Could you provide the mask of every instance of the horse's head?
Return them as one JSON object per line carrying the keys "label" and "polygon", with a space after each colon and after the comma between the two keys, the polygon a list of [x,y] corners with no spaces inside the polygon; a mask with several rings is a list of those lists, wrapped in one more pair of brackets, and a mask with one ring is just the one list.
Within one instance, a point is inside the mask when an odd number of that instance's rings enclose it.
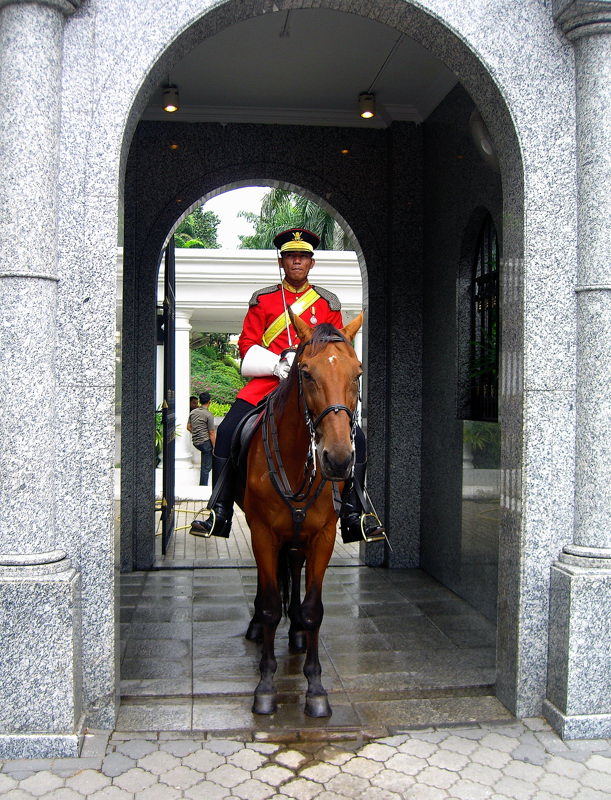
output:
{"label": "horse's head", "polygon": [[300,339],[300,346],[296,358],[303,399],[314,430],[317,453],[322,474],[327,480],[344,481],[350,476],[354,462],[354,434],[355,416],[359,394],[359,379],[362,373],[362,367],[350,342],[362,325],[363,313],[340,331],[327,323],[312,328],[298,317],[291,315],[294,327]]}

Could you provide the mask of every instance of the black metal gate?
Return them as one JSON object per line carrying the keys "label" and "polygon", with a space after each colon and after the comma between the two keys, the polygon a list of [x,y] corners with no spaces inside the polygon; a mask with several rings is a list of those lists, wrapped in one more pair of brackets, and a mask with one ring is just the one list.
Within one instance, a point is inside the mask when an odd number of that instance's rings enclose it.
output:
{"label": "black metal gate", "polygon": [[175,399],[175,259],[174,240],[171,236],[165,252],[164,298],[163,305],[164,382],[164,399],[162,407],[163,439],[162,499],[161,504],[162,539],[162,554],[166,554],[167,547],[175,528],[175,515],[174,511],[175,499],[175,434],[176,422]]}

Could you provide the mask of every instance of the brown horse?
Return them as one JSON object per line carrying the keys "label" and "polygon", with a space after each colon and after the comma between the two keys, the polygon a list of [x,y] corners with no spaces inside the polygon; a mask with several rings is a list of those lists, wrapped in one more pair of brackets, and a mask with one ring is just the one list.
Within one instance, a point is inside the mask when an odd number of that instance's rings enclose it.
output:
{"label": "brown horse", "polygon": [[[311,328],[299,318],[291,316],[300,344],[289,376],[269,398],[264,418],[250,445],[244,494],[239,499],[251,531],[253,549],[258,569],[258,582],[255,609],[246,637],[263,642],[260,666],[261,678],[254,695],[253,713],[270,714],[276,710],[276,691],[272,682],[277,666],[274,652],[275,631],[288,602],[289,646],[293,652],[306,652],[304,672],[308,682],[304,712],[313,717],[331,716],[331,709],[322,683],[318,647],[318,635],[323,616],[322,587],[325,572],[333,551],[342,485],[351,475],[354,462],[354,437],[361,365],[350,342],[362,324],[362,314],[340,331],[327,323]],[[300,603],[300,573],[305,562],[305,597]]]}

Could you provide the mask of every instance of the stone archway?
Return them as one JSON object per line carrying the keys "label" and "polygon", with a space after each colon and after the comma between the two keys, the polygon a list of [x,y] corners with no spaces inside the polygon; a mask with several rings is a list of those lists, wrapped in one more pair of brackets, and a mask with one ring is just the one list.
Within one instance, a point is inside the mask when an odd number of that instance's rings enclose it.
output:
{"label": "stone archway", "polygon": [[[407,34],[438,55],[456,74],[484,117],[498,150],[503,183],[505,301],[511,312],[503,335],[505,368],[503,411],[509,421],[504,446],[504,495],[498,683],[499,696],[517,714],[539,713],[545,692],[549,567],[564,543],[572,539],[572,461],[562,457],[572,451],[574,427],[568,408],[573,398],[575,305],[572,289],[576,260],[573,197],[575,170],[572,67],[567,46],[557,37],[547,6],[507,4],[490,17],[490,3],[481,3],[467,9],[437,0],[360,3],[356,0],[329,0],[318,5],[373,18]],[[202,8],[201,0],[184,0],[169,18],[166,3],[152,0],[144,11],[114,2],[85,4],[67,25],[63,43],[56,22],[47,39],[64,58],[52,61],[61,71],[61,123],[58,112],[49,162],[57,166],[51,206],[46,191],[24,193],[42,207],[57,208],[57,246],[48,258],[58,269],[32,276],[46,320],[58,318],[48,340],[58,339],[49,391],[61,397],[62,425],[61,447],[48,446],[38,485],[53,486],[54,509],[45,514],[45,540],[68,553],[83,582],[81,617],[73,624],[79,644],[66,671],[78,675],[74,691],[91,727],[112,725],[116,686],[112,505],[115,245],[122,181],[130,143],[147,96],[173,62],[195,42],[248,16],[296,6],[294,2],[260,0],[247,6],[234,0]],[[380,472],[396,463],[405,448],[402,410],[406,344],[404,328],[392,326],[404,313],[400,295],[384,293],[389,278],[401,277],[391,266],[384,282],[370,287],[370,303],[384,309],[374,333],[380,343],[388,399],[379,415],[385,450]],[[386,510],[393,524],[402,525],[406,509],[403,476],[390,471],[385,490]],[[41,549],[33,508],[28,520],[6,528],[8,553],[16,542],[29,553]],[[394,224],[358,237],[381,257],[398,229]],[[20,250],[6,278],[18,287],[32,272]],[[29,20],[20,29],[41,31],[37,4],[18,4]],[[78,2],[44,2],[44,16],[74,10]],[[15,397],[16,408],[21,408],[18,454],[27,435],[25,399]],[[554,285],[553,302],[537,302]],[[58,70],[53,90],[48,96],[60,96]],[[56,396],[46,405],[50,425]],[[16,153],[21,131],[12,126]],[[546,403],[552,391],[558,402],[551,409]],[[58,292],[47,291],[50,279]],[[8,431],[7,442],[18,439]],[[550,470],[558,480],[547,481]]]}

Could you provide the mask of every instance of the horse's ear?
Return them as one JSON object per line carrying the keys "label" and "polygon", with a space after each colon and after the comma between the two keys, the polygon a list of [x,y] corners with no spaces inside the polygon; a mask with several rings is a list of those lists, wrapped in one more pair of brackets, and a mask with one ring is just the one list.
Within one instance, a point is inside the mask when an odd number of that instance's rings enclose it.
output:
{"label": "horse's ear", "polygon": [[354,338],[356,334],[362,326],[364,315],[363,311],[361,311],[358,316],[342,329],[341,333],[351,342]]}
{"label": "horse's ear", "polygon": [[312,333],[312,328],[298,316],[294,314],[290,308],[288,308],[289,315],[294,328],[302,344],[310,340]]}

